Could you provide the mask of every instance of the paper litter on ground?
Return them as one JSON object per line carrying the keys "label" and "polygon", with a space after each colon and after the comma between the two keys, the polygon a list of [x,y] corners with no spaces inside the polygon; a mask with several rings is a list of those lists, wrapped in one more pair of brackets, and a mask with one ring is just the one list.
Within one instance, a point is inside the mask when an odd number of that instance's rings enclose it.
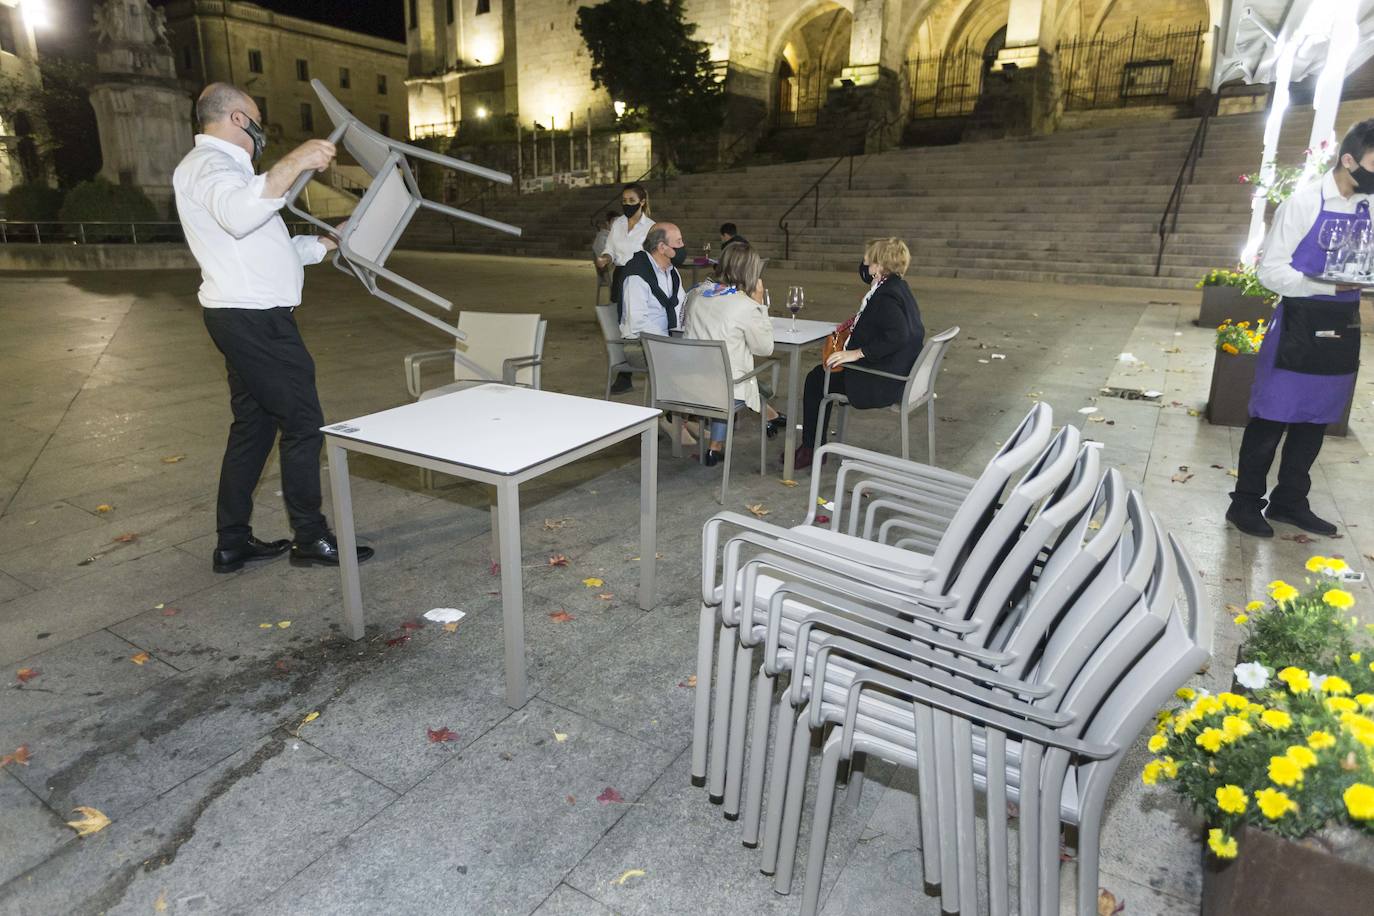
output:
{"label": "paper litter on ground", "polygon": [[465,612],[454,608],[434,608],[424,614],[424,618],[437,623],[454,623],[466,616]]}

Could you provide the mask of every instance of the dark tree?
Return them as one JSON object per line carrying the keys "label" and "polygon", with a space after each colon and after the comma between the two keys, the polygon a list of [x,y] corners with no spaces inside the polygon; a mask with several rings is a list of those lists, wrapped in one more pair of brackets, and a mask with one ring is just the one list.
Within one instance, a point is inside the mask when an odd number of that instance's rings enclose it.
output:
{"label": "dark tree", "polygon": [[69,188],[94,176],[100,170],[101,160],[96,119],[89,101],[90,69],[87,65],[53,57],[40,60],[41,86],[19,74],[0,77],[0,116],[13,122],[20,137],[20,155],[27,182],[39,181],[41,168],[40,158],[50,165],[60,187]]}
{"label": "dark tree", "polygon": [[598,6],[578,8],[577,28],[588,48],[592,61],[591,75],[595,84],[605,88],[614,100],[624,102],[628,111],[643,117],[651,128],[675,145],[697,136],[719,132],[724,88],[713,73],[706,44],[691,37],[696,28],[684,19],[682,0],[608,0]]}

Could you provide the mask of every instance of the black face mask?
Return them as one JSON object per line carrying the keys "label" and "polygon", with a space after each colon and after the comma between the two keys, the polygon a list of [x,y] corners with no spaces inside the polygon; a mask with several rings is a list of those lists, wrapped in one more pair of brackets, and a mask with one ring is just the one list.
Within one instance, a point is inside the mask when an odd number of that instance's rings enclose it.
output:
{"label": "black face mask", "polygon": [[674,267],[680,267],[685,263],[686,257],[686,250],[685,245],[682,247],[672,248],[673,254],[671,258],[671,262]]}
{"label": "black face mask", "polygon": [[859,269],[859,275],[862,281],[866,284],[871,284],[873,280],[869,267],[866,263],[861,262]]}
{"label": "black face mask", "polygon": [[252,160],[257,160],[262,155],[267,143],[267,138],[265,133],[259,124],[245,114],[243,115],[247,121],[247,126],[242,126],[241,129],[248,134],[253,144],[254,151],[252,155]]}
{"label": "black face mask", "polygon": [[1356,168],[1348,170],[1352,178],[1355,182],[1356,192],[1363,194],[1374,194],[1374,172],[1364,168],[1357,163]]}
{"label": "black face mask", "polygon": [[636,203],[637,204],[622,204],[622,211],[627,219],[632,218],[639,209],[640,204]]}

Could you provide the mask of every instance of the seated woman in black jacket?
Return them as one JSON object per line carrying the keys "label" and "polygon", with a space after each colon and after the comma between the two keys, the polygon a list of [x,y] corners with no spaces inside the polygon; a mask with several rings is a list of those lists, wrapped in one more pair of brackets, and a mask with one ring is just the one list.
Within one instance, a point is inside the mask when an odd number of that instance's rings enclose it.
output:
{"label": "seated woman in black jacket", "polygon": [[[908,246],[898,238],[872,240],[866,248],[859,276],[871,286],[857,313],[846,349],[832,353],[825,362],[832,369],[848,364],[903,376],[910,372],[923,346],[925,331],[915,297],[902,277],[911,262]],[[858,371],[831,372],[829,391],[845,394],[854,408],[863,409],[896,405],[904,393],[904,382]],[[802,442],[795,455],[796,468],[810,467],[816,442],[818,412],[825,384],[825,369],[820,365],[812,369],[805,380]],[[821,427],[828,426],[828,415]],[[823,428],[821,442],[826,441]]]}

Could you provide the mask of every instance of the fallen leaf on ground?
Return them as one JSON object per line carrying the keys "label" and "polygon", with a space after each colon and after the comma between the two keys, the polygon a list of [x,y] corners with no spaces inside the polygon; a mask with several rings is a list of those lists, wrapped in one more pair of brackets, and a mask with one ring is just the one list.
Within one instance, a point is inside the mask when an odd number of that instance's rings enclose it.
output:
{"label": "fallen leaf on ground", "polygon": [[78,562],[77,566],[86,566],[97,561],[104,554],[95,554],[84,559]]}
{"label": "fallen leaf on ground", "polygon": [[1171,482],[1183,484],[1194,478],[1194,474],[1186,472],[1186,468],[1185,468],[1171,476]]}
{"label": "fallen leaf on ground", "polygon": [[831,523],[831,516],[824,514],[818,514],[815,519],[816,524],[820,524],[822,525]]}
{"label": "fallen leaf on ground", "polygon": [[576,618],[565,610],[559,610],[559,611],[549,614],[549,618],[555,622],[560,623],[569,622],[575,620]]}
{"label": "fallen leaf on ground", "polygon": [[678,683],[678,686],[684,688],[696,688],[698,679],[696,675],[690,675],[685,680]]}
{"label": "fallen leaf on ground", "polygon": [[1187,413],[1190,417],[1197,417],[1201,416],[1201,412],[1197,409],[1193,408],[1188,408]]}
{"label": "fallen leaf on ground", "polygon": [[1229,477],[1238,478],[1238,470],[1234,468],[1226,470]]}
{"label": "fallen leaf on ground", "polygon": [[37,677],[41,674],[41,669],[30,667],[18,669],[16,676],[20,684],[25,683]]}
{"label": "fallen leaf on ground", "polygon": [[554,732],[553,735],[554,738],[557,743],[562,743],[566,741],[568,737],[567,733]]}
{"label": "fallen leaf on ground", "polygon": [[284,659],[278,659],[275,663],[274,667],[278,670],[283,672],[287,672],[290,670],[288,662]]}
{"label": "fallen leaf on ground", "polygon": [[490,575],[500,575],[500,564],[496,562],[492,562],[490,565]]}
{"label": "fallen leaf on ground", "polygon": [[458,622],[451,622],[443,625],[443,630],[448,633],[453,633],[457,631],[458,627]]}
{"label": "fallen leaf on ground", "polygon": [[292,625],[290,620],[283,620],[276,624],[277,628],[283,629],[288,628]]}
{"label": "fallen leaf on ground", "polygon": [[181,461],[186,457],[183,453],[174,455],[165,456],[160,460],[165,464],[173,464]]}
{"label": "fallen leaf on ground", "polygon": [[137,541],[140,536],[136,533],[131,532],[118,535],[111,540],[116,543],[132,543]]}
{"label": "fallen leaf on ground", "polygon": [[82,817],[73,821],[68,821],[67,825],[73,828],[81,838],[98,832],[106,827],[111,823],[110,819],[97,809],[85,806],[79,806],[74,809],[75,813],[80,813]]}
{"label": "fallen leaf on ground", "polygon": [[164,912],[167,910],[168,906],[166,894],[166,890],[164,888],[154,902],[153,907],[155,912]]}
{"label": "fallen leaf on ground", "polygon": [[448,742],[457,740],[459,735],[446,726],[445,726],[438,729],[427,729],[427,735],[429,743],[435,743]]}
{"label": "fallen leaf on ground", "polygon": [[614,593],[601,593],[596,596],[599,600],[608,601],[612,600],[614,597]]}
{"label": "fallen leaf on ground", "polygon": [[595,577],[590,577],[582,580],[582,583],[589,588],[600,588],[605,584],[602,579]]}
{"label": "fallen leaf on ground", "polygon": [[150,656],[148,652],[144,651],[136,654],[130,657],[130,661],[137,665],[143,665],[149,660]]}
{"label": "fallen leaf on ground", "polygon": [[556,554],[548,557],[548,565],[551,567],[565,567],[569,565],[569,559],[564,555],[560,554]]}
{"label": "fallen leaf on ground", "polygon": [[171,617],[179,614],[181,609],[177,607],[164,607],[162,610],[162,616],[167,617]]}
{"label": "fallen leaf on ground", "polygon": [[647,873],[642,869],[628,869],[611,883],[622,886],[631,878],[636,877],[643,877]]}
{"label": "fallen leaf on ground", "polygon": [[798,481],[790,479],[785,479],[781,481],[783,486],[790,487],[794,487],[798,486]]}
{"label": "fallen leaf on ground", "polygon": [[576,801],[575,796],[571,795],[566,795],[565,799],[569,805],[574,805]]}
{"label": "fallen leaf on ground", "polygon": [[1281,539],[1291,541],[1300,544],[1308,544],[1314,541],[1312,537],[1305,533],[1299,533],[1295,534],[1286,534],[1281,536]]}
{"label": "fallen leaf on ground", "polygon": [[603,804],[615,803],[624,801],[623,796],[615,789],[611,787],[606,787],[602,793],[597,796],[597,801]]}
{"label": "fallen leaf on ground", "polygon": [[762,518],[769,514],[769,510],[761,504],[756,504],[747,506],[748,511],[758,518]]}
{"label": "fallen leaf on ground", "polygon": [[273,628],[273,624],[269,622],[263,622],[259,624],[259,629],[269,629]]}
{"label": "fallen leaf on ground", "polygon": [[306,715],[296,728],[294,732],[295,736],[299,736],[300,730],[306,725],[318,719],[320,715],[319,711],[312,711]]}
{"label": "fallen leaf on ground", "polygon": [[545,519],[543,526],[544,530],[556,530],[568,527],[573,519],[566,517],[557,519]]}
{"label": "fallen leaf on ground", "polygon": [[1103,888],[1099,888],[1097,911],[1100,916],[1115,916],[1115,914],[1123,912],[1125,908],[1125,903],[1124,899],[1119,901],[1115,895]]}
{"label": "fallen leaf on ground", "polygon": [[0,756],[0,768],[4,767],[11,763],[17,763],[26,767],[31,756],[27,743],[19,746],[16,751],[11,754]]}
{"label": "fallen leaf on ground", "polygon": [[108,513],[114,510],[114,506],[107,504],[101,504],[96,507],[96,512],[101,513]]}
{"label": "fallen leaf on ground", "polygon": [[386,640],[386,645],[390,647],[394,647],[402,645],[410,640],[410,634],[402,634],[402,635]]}
{"label": "fallen leaf on ground", "polygon": [[1097,423],[1102,423],[1106,422],[1106,418],[1099,415],[1088,416],[1088,422]]}

